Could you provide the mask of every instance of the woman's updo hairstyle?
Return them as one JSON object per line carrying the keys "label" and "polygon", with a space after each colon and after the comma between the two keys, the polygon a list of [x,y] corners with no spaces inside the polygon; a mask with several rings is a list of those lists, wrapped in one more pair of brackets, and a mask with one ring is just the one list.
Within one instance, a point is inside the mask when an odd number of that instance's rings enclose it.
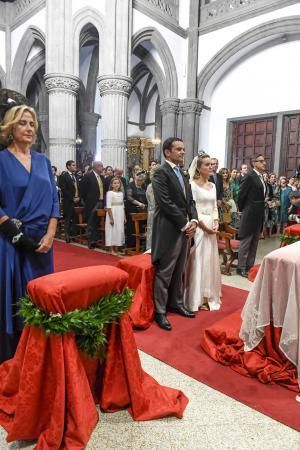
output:
{"label": "woman's updo hairstyle", "polygon": [[199,179],[200,177],[200,169],[204,159],[209,158],[210,158],[210,154],[209,156],[206,152],[203,151],[200,151],[198,155],[197,161],[197,165],[195,170],[194,179]]}

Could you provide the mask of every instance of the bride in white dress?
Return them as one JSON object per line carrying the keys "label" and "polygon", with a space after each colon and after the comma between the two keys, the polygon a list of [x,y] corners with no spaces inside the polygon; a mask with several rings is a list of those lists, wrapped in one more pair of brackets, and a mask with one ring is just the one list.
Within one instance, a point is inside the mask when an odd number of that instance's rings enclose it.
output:
{"label": "bride in white dress", "polygon": [[199,224],[194,237],[195,244],[192,248],[187,264],[185,285],[184,302],[186,308],[192,311],[197,311],[198,309],[211,310],[219,310],[221,303],[221,276],[216,234],[219,225],[215,183],[209,182],[209,177],[212,173],[211,166],[211,161],[210,156],[202,152],[198,156],[194,158],[189,170],[191,187],[198,214]]}

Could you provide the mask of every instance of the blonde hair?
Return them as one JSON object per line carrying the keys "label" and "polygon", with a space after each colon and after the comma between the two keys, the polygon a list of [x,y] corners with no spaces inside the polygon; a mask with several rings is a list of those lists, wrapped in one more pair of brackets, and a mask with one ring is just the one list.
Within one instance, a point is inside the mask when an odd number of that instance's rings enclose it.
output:
{"label": "blonde hair", "polygon": [[211,156],[204,152],[201,152],[198,156],[196,169],[195,170],[194,177],[192,178],[197,179],[201,178],[200,177],[200,170],[199,170],[201,166],[204,159],[209,158]]}
{"label": "blonde hair", "polygon": [[0,126],[0,142],[4,145],[8,145],[12,143],[13,139],[13,130],[14,126],[18,123],[22,116],[25,112],[29,112],[32,116],[34,122],[35,134],[34,138],[32,143],[34,144],[36,139],[36,134],[38,127],[38,122],[36,114],[34,109],[26,105],[19,105],[11,108],[5,114]]}

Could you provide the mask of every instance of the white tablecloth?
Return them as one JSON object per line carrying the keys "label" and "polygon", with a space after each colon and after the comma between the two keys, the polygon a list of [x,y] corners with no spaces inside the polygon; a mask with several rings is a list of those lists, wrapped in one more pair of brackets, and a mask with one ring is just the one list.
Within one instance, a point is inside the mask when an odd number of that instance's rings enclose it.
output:
{"label": "white tablecloth", "polygon": [[240,332],[240,337],[244,342],[245,351],[253,350],[259,343],[263,339],[265,326],[272,324],[273,326],[282,328],[280,343],[280,348],[287,358],[297,367],[298,373],[298,377],[300,377],[300,242],[276,250],[265,256],[261,266],[242,312],[242,318],[243,320]]}

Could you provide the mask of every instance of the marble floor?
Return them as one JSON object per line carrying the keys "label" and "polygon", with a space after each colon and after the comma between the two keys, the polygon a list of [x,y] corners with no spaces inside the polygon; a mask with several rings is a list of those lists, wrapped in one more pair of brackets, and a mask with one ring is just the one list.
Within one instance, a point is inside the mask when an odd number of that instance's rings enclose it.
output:
{"label": "marble floor", "polygon": [[[87,447],[88,450],[223,450],[300,450],[300,437],[299,433],[266,416],[187,376],[140,351],[143,368],[152,375],[162,384],[181,389],[188,396],[190,400],[183,419],[179,420],[174,418],[165,419],[149,422],[134,422],[126,411],[112,414],[101,414],[101,419],[94,431]],[[6,433],[0,428],[0,449],[34,449],[34,443],[18,442],[8,445],[5,440]],[[262,259],[263,255],[278,247],[279,241],[274,238],[259,242],[258,261]],[[223,276],[223,283],[249,290],[251,283],[237,275],[233,275],[229,277]]]}

